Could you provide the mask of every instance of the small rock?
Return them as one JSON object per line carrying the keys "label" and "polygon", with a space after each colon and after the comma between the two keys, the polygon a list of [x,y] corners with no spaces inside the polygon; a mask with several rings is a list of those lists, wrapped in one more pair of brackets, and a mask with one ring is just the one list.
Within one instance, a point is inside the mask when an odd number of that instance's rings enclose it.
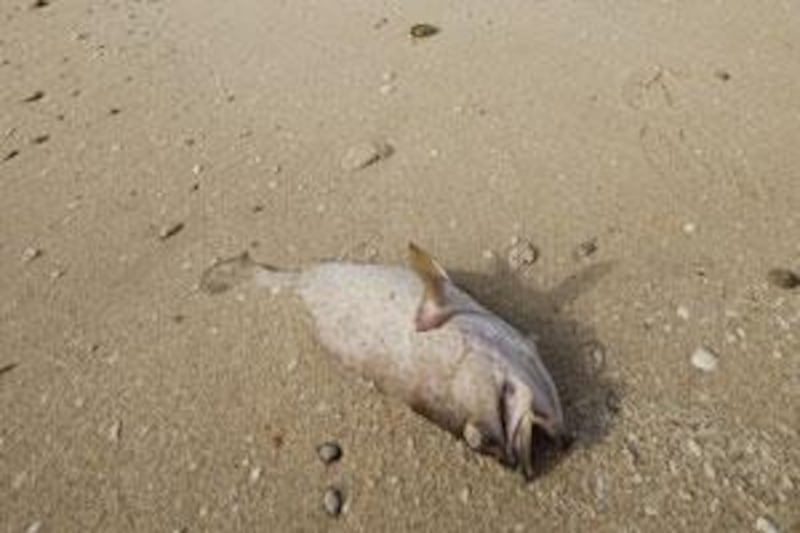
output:
{"label": "small rock", "polygon": [[720,80],[726,82],[730,80],[731,78],[731,74],[727,70],[721,69],[717,69],[714,73],[715,77]]}
{"label": "small rock", "polygon": [[612,390],[607,393],[606,398],[606,406],[609,412],[613,414],[617,414],[621,412],[622,408],[622,400],[619,394],[616,391]]}
{"label": "small rock", "polygon": [[512,270],[518,270],[523,267],[531,265],[538,259],[539,253],[535,246],[527,240],[516,238],[516,243],[514,243],[508,253],[508,258],[507,258],[509,266]]}
{"label": "small rock", "polygon": [[763,533],[780,533],[780,531],[776,525],[769,519],[763,516],[757,518],[755,524],[755,528],[758,532]]}
{"label": "small rock", "polygon": [[676,315],[683,320],[689,320],[690,316],[690,314],[689,309],[685,306],[681,305],[676,308]]}
{"label": "small rock", "polygon": [[424,23],[419,23],[413,25],[410,29],[410,34],[413,38],[418,39],[427,38],[435,35],[439,33],[440,29],[432,24]]}
{"label": "small rock", "polygon": [[38,101],[44,98],[45,94],[44,91],[38,90],[37,90],[29,96],[24,99],[23,100],[24,103],[30,103]]}
{"label": "small rock", "polygon": [[767,279],[770,284],[780,288],[790,290],[800,287],[800,275],[791,270],[783,268],[773,268],[767,274]]}
{"label": "small rock", "polygon": [[320,459],[327,465],[337,461],[341,458],[342,454],[341,447],[335,442],[326,442],[318,447],[317,452]]}
{"label": "small rock", "polygon": [[108,433],[108,437],[110,442],[115,443],[119,442],[121,438],[123,425],[121,420],[116,420],[110,427]]}
{"label": "small rock", "polygon": [[379,91],[381,95],[388,95],[396,91],[396,86],[390,83],[386,83],[388,84],[384,84],[379,87]]}
{"label": "small rock", "polygon": [[460,491],[459,496],[459,498],[464,505],[468,504],[469,502],[470,495],[470,491],[469,487],[465,487]]}
{"label": "small rock", "polygon": [[588,258],[597,252],[598,248],[598,239],[594,237],[581,243],[577,246],[573,252],[573,255],[575,259],[579,260]]}
{"label": "small rock", "polygon": [[718,361],[718,356],[708,348],[701,346],[696,349],[692,354],[690,360],[692,365],[698,369],[707,372],[711,372],[717,369]]}
{"label": "small rock", "polygon": [[683,224],[682,229],[683,232],[688,235],[694,234],[697,228],[695,223],[691,222],[686,222],[688,223]]}
{"label": "small rock", "polygon": [[344,170],[351,171],[355,171],[360,170],[390,156],[393,152],[393,148],[388,143],[372,142],[363,142],[351,146],[347,151],[341,161],[341,165]]}
{"label": "small rock", "polygon": [[605,369],[606,363],[606,348],[599,340],[590,340],[583,345],[582,349],[588,360],[591,370],[594,375],[599,375]]}
{"label": "small rock", "polygon": [[255,484],[260,478],[263,471],[264,470],[260,467],[255,467],[251,469],[249,476],[249,481],[251,484]]}
{"label": "small rock", "polygon": [[341,514],[343,503],[343,497],[341,491],[336,488],[331,487],[326,490],[323,499],[323,506],[328,515],[333,516],[338,516]]}
{"label": "small rock", "polygon": [[178,222],[173,224],[164,226],[160,229],[158,235],[160,240],[166,240],[174,236],[183,230],[185,226],[184,222]]}
{"label": "small rock", "polygon": [[32,523],[26,528],[26,533],[37,533],[41,530],[42,524],[40,521],[36,521]]}
{"label": "small rock", "polygon": [[22,262],[25,263],[31,262],[39,257],[43,254],[43,250],[33,247],[27,247],[23,252],[21,258]]}
{"label": "small rock", "polygon": [[203,166],[200,164],[195,164],[192,168],[192,173],[197,176],[198,175],[203,172]]}

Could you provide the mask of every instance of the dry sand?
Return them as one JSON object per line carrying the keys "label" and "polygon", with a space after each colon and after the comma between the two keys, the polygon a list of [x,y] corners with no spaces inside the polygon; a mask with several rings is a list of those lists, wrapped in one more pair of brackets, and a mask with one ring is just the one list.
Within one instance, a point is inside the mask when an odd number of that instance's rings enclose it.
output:
{"label": "dry sand", "polygon": [[[796,2],[700,1],[343,2],[3,0],[0,10],[0,527],[1,531],[789,531],[800,526],[800,293],[767,282],[769,268],[800,268],[800,12]],[[400,262],[409,238],[429,248],[477,295],[522,329],[538,334],[580,442],[531,485],[340,370],[312,339],[307,320],[292,300],[244,294],[210,298],[196,291],[199,275],[212,259],[249,249],[262,261],[295,266],[328,257]],[[360,170],[342,169],[350,148],[367,142],[388,143],[394,153]],[[539,260],[512,273],[500,268],[514,237],[532,241]],[[334,484],[347,498],[340,518],[325,515],[322,494]],[[336,465],[323,466],[314,448],[328,439],[340,442],[345,454]],[[414,42],[408,31],[417,22],[435,23],[442,32]],[[703,345],[714,353],[698,359],[705,371],[691,365],[691,354]]]}

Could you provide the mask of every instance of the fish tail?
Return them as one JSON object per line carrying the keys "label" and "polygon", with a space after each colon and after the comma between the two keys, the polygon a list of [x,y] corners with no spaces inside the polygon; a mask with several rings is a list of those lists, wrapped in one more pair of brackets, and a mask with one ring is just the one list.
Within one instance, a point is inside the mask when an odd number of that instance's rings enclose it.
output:
{"label": "fish tail", "polygon": [[217,294],[225,292],[235,287],[248,285],[277,291],[286,288],[291,288],[295,285],[298,274],[295,272],[283,271],[270,266],[258,263],[251,258],[248,253],[245,252],[237,256],[217,262],[203,272],[200,282],[201,290],[209,294]]}
{"label": "fish tail", "polygon": [[285,289],[292,289],[296,286],[299,273],[294,271],[281,270],[268,265],[259,264],[256,268],[253,279],[256,287],[268,289],[273,291],[277,291]]}

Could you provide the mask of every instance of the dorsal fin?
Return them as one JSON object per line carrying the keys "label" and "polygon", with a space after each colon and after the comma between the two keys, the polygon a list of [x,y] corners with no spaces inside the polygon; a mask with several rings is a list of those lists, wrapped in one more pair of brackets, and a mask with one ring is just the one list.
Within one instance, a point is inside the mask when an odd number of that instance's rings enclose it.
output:
{"label": "dorsal fin", "polygon": [[409,242],[409,263],[411,268],[419,277],[423,283],[424,289],[422,300],[419,305],[415,319],[416,329],[420,331],[426,331],[440,327],[452,316],[453,311],[447,304],[445,290],[450,280],[446,272],[433,257],[414,243]]}

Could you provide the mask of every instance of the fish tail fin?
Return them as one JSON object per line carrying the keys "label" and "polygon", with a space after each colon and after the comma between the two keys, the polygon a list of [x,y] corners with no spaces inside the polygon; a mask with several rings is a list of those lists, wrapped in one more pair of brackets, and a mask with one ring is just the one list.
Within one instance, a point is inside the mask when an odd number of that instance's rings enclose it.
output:
{"label": "fish tail fin", "polygon": [[235,287],[250,285],[254,287],[278,291],[285,288],[291,288],[295,285],[298,274],[294,272],[280,270],[270,266],[258,263],[251,258],[247,251],[237,256],[217,262],[203,272],[200,282],[201,290],[209,294],[217,294],[225,292]]}

